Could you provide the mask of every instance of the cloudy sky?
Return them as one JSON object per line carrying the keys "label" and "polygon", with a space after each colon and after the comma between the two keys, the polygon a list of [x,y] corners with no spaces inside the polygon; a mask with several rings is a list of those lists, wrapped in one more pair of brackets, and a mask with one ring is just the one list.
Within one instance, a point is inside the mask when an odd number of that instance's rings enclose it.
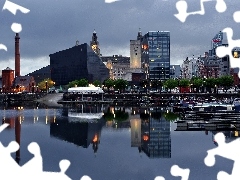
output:
{"label": "cloudy sky", "polygon": [[[129,44],[131,39],[136,39],[137,33],[140,27],[143,34],[149,31],[170,31],[171,45],[171,64],[181,64],[183,59],[187,57],[203,55],[203,53],[211,48],[211,40],[218,32],[226,27],[231,27],[234,31],[233,39],[240,39],[239,29],[240,25],[233,21],[233,13],[240,9],[240,0],[225,0],[227,7],[226,12],[220,14],[215,10],[216,0],[204,3],[205,7],[205,15],[199,15],[189,16],[184,24],[173,15],[177,13],[176,4],[177,0],[123,0],[112,3],[105,3],[104,0],[53,0],[49,1],[45,0],[38,1],[28,0],[12,0],[11,2],[18,4],[30,10],[29,14],[24,14],[19,11],[14,15],[6,10],[1,11],[0,20],[0,44],[7,45],[8,51],[0,50],[0,64],[1,70],[7,67],[14,69],[14,39],[15,33],[10,29],[13,22],[22,24],[23,29],[20,35],[21,71],[21,75],[25,75],[33,71],[50,64],[49,54],[75,46],[77,39],[81,43],[89,43],[94,29],[97,33],[101,51],[103,56],[116,54],[120,54],[126,56],[130,56]],[[188,12],[196,11],[200,10],[200,0],[187,0],[188,6]],[[5,0],[0,0],[0,7],[3,7]]]}

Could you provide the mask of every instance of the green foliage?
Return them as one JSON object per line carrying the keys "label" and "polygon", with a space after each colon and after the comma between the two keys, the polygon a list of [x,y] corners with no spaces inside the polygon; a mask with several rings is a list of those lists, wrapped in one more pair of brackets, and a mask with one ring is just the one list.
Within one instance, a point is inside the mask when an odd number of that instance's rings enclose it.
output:
{"label": "green foliage", "polygon": [[88,85],[89,84],[87,79],[79,79],[81,80],[76,80],[69,82],[68,87],[69,88],[78,86],[76,87],[87,87]]}
{"label": "green foliage", "polygon": [[129,114],[127,112],[119,110],[118,110],[116,111],[115,112],[115,120],[118,121],[125,121],[129,118]]}
{"label": "green foliage", "polygon": [[216,84],[217,86],[217,80],[214,78],[207,78],[206,81],[205,85],[207,85],[205,86],[211,88],[215,87]]}
{"label": "green foliage", "polygon": [[187,79],[181,79],[179,82],[179,86],[182,87],[189,87],[190,83],[191,82]]}
{"label": "green foliage", "polygon": [[223,76],[219,78],[219,85],[225,87],[223,88],[227,89],[232,86],[233,86],[234,80],[232,76]]}
{"label": "green foliage", "polygon": [[112,112],[108,111],[106,113],[105,112],[103,116],[106,121],[112,121],[114,118],[114,114]]}
{"label": "green foliage", "polygon": [[203,84],[203,80],[200,78],[192,78],[192,84],[196,87],[198,88],[202,86]]}
{"label": "green foliage", "polygon": [[164,115],[165,119],[168,121],[172,122],[178,119],[179,117],[179,115],[172,112],[165,112]]}
{"label": "green foliage", "polygon": [[120,79],[118,79],[114,81],[115,88],[121,90],[123,90],[127,87],[128,83],[126,80]]}
{"label": "green foliage", "polygon": [[178,80],[173,79],[169,79],[165,81],[164,84],[165,87],[171,90],[172,89],[178,86]]}
{"label": "green foliage", "polygon": [[44,80],[38,83],[38,85],[37,85],[40,90],[45,90],[46,92],[46,88],[50,88],[54,86],[54,83],[51,79],[47,78],[49,79],[44,79]]}
{"label": "green foliage", "polygon": [[92,84],[96,87],[100,87],[101,86],[101,82],[99,80],[95,80]]}
{"label": "green foliage", "polygon": [[106,86],[108,89],[109,91],[109,87],[110,88],[114,86],[114,80],[110,79],[108,79],[103,82],[104,86]]}

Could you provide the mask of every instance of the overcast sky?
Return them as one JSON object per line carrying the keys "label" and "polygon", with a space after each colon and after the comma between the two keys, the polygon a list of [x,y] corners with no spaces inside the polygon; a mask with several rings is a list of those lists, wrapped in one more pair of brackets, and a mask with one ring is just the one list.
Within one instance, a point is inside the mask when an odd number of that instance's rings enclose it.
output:
{"label": "overcast sky", "polygon": [[[218,32],[226,27],[231,27],[234,31],[233,39],[239,39],[240,35],[239,30],[240,24],[235,23],[232,16],[235,11],[240,10],[240,0],[225,0],[228,8],[226,12],[219,14],[215,9],[216,1],[208,2],[204,2],[206,15],[199,15],[189,16],[184,24],[173,15],[177,13],[176,4],[177,0],[124,0],[108,4],[101,0],[53,0],[49,1],[45,0],[38,1],[28,0],[12,0],[11,2],[18,4],[30,10],[29,14],[23,14],[19,10],[15,16],[7,10],[1,11],[0,20],[0,42],[8,47],[8,51],[0,50],[0,64],[1,70],[7,67],[14,69],[14,38],[15,34],[11,29],[11,23],[16,22],[22,24],[23,29],[20,35],[21,71],[21,75],[25,75],[33,71],[50,64],[49,54],[75,46],[77,39],[81,43],[89,43],[91,39],[92,33],[95,29],[97,33],[102,56],[117,54],[126,56],[130,56],[130,40],[135,38],[140,27],[144,35],[149,31],[170,31],[171,53],[171,64],[181,64],[182,60],[193,55],[197,56],[202,55],[211,48],[211,40]],[[188,6],[188,11],[196,11],[200,9],[200,0],[187,0]],[[5,0],[0,0],[0,7],[3,7]]]}

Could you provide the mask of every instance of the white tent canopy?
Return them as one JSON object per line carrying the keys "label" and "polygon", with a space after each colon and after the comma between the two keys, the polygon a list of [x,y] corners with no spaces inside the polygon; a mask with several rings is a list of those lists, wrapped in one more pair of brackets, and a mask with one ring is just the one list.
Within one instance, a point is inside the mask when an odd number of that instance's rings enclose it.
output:
{"label": "white tent canopy", "polygon": [[103,88],[97,87],[71,87],[73,88],[69,88],[68,91],[70,93],[75,93],[88,94],[92,93],[97,94],[103,93],[105,92],[101,89]]}

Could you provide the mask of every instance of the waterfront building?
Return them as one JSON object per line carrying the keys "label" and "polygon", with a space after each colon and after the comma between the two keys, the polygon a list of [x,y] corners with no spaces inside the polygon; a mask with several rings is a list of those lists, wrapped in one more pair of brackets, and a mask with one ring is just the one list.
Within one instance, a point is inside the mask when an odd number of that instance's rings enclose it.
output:
{"label": "waterfront building", "polygon": [[170,77],[171,79],[180,78],[181,74],[181,66],[179,65],[170,65]]}
{"label": "waterfront building", "polygon": [[130,40],[130,68],[133,69],[141,69],[141,65],[142,67],[141,62],[141,41],[139,40]]}
{"label": "waterfront building", "polygon": [[14,70],[10,69],[12,68],[7,67],[6,69],[2,70],[2,92],[6,93],[11,92],[12,92],[12,88],[14,79]]}
{"label": "waterfront building", "polygon": [[70,82],[76,80],[82,79],[83,78],[87,79],[90,83],[96,80],[103,82],[104,80],[109,78],[109,71],[108,69],[102,61],[101,59],[92,49],[87,43],[85,43],[80,45],[78,44],[68,49],[57,52],[49,55],[50,57],[50,63],[51,79],[55,82],[56,86],[62,85],[66,85]]}
{"label": "waterfront building", "polygon": [[120,55],[114,55],[112,56],[102,56],[101,58],[104,63],[109,70],[109,77],[112,79],[123,79],[129,74],[130,64],[130,57],[128,57]]}
{"label": "waterfront building", "polygon": [[238,71],[239,73],[239,68],[231,68],[230,71],[230,75],[233,76],[234,82],[234,86],[239,86],[240,81],[239,80]]}
{"label": "waterfront building", "polygon": [[26,75],[27,76],[33,76],[36,83],[37,84],[41,82],[46,79],[51,79],[50,65],[49,65],[45,67],[43,67],[40,69],[32,72]]}
{"label": "waterfront building", "polygon": [[17,76],[14,80],[13,84],[14,90],[14,92],[35,92],[37,88],[36,83],[33,76]]}
{"label": "waterfront building", "polygon": [[98,39],[96,31],[94,30],[92,37],[92,40],[90,42],[90,46],[95,53],[99,56],[100,56],[100,51]]}
{"label": "waterfront building", "polygon": [[165,80],[170,78],[170,32],[168,31],[150,31],[142,37],[141,43],[142,47],[142,63],[146,69],[145,71],[146,75],[146,78],[150,80]]}

